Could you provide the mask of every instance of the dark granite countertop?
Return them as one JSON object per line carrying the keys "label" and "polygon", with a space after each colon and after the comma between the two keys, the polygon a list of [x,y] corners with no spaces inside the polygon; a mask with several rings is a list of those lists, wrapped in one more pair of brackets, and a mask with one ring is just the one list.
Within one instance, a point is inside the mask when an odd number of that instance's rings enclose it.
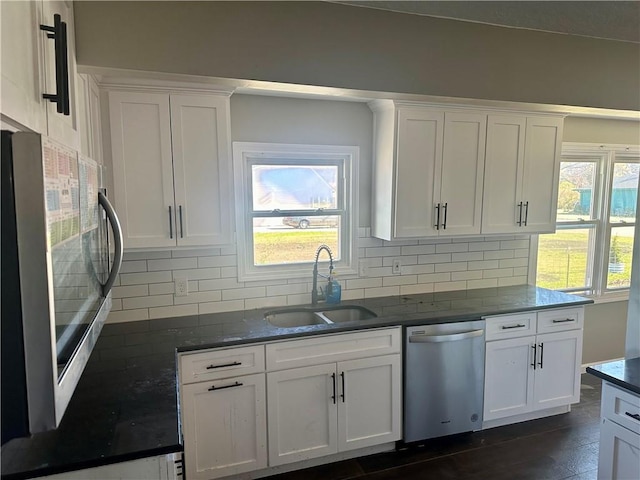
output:
{"label": "dark granite countertop", "polygon": [[587,372],[609,382],[636,394],[640,396],[640,357],[614,361],[588,367]]}
{"label": "dark granite countertop", "polygon": [[374,319],[330,325],[316,325],[292,328],[275,328],[264,320],[264,312],[275,309],[262,309],[105,325],[59,428],[27,438],[13,440],[2,446],[1,455],[2,478],[28,478],[174,452],[182,450],[178,424],[176,381],[176,353],[207,348],[395,325],[412,325],[464,321],[490,315],[581,305],[592,303],[589,299],[529,286],[506,287],[367,299],[342,303],[363,306],[379,315]]}

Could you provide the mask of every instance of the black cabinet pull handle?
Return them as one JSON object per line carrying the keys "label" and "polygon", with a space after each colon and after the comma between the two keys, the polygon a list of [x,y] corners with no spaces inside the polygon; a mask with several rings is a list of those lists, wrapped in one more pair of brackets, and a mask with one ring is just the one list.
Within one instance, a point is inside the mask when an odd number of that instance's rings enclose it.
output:
{"label": "black cabinet pull handle", "polygon": [[536,363],[537,353],[536,348],[537,350],[537,346],[535,343],[532,345],[533,353],[533,363],[529,364],[533,367],[534,371],[536,368]]}
{"label": "black cabinet pull handle", "polygon": [[172,207],[170,206],[168,207],[169,215],[169,223],[170,237],[172,240],[173,236],[173,226],[172,219]]}
{"label": "black cabinet pull handle", "polygon": [[522,226],[522,214],[523,202],[519,202],[517,206],[519,207],[519,215],[518,226]]}
{"label": "black cabinet pull handle", "polygon": [[446,229],[447,219],[448,203],[446,202],[443,207],[444,211],[444,214],[443,229],[447,230]]}
{"label": "black cabinet pull handle", "polygon": [[54,14],[54,26],[44,25],[40,25],[40,30],[47,31],[47,38],[54,40],[55,61],[56,83],[56,94],[43,93],[43,98],[52,102],[56,103],[56,111],[65,115],[70,115],[69,94],[69,78],[68,65],[67,42],[67,26],[66,22],[62,22],[60,14]]}
{"label": "black cabinet pull handle", "polygon": [[626,415],[634,419],[635,420],[640,421],[640,414],[633,414],[629,412],[625,412],[625,416]]}
{"label": "black cabinet pull handle", "polygon": [[529,202],[527,201],[524,206],[525,207],[525,211],[524,226],[527,226],[528,218],[528,212]]}
{"label": "black cabinet pull handle", "polygon": [[527,326],[524,324],[514,324],[516,325],[512,325],[504,326],[506,325],[501,326],[501,329],[505,329],[522,328]]}
{"label": "black cabinet pull handle", "polygon": [[240,362],[234,361],[234,362],[226,364],[216,365],[210,365],[205,368],[207,369],[214,369],[227,367],[238,366],[243,364]]}
{"label": "black cabinet pull handle", "polygon": [[212,387],[208,388],[208,391],[212,391],[217,390],[232,388],[236,387],[241,386],[244,384],[236,381],[234,384],[217,387],[214,384]]}
{"label": "black cabinet pull handle", "polygon": [[334,373],[331,374],[333,390],[331,391],[333,392],[331,398],[334,404],[336,404],[336,374]]}
{"label": "black cabinet pull handle", "polygon": [[182,209],[182,205],[180,205],[179,208],[179,213],[180,231],[180,238],[183,238],[183,220]]}
{"label": "black cabinet pull handle", "polygon": [[341,375],[342,390],[342,394],[340,395],[342,399],[342,400],[344,404],[346,400],[345,385],[345,373],[343,372],[341,372],[340,377]]}
{"label": "black cabinet pull handle", "polygon": [[440,203],[438,203],[435,208],[436,210],[436,216],[437,216],[435,225],[433,226],[437,229],[435,230],[439,230],[440,224],[439,225],[440,217]]}
{"label": "black cabinet pull handle", "polygon": [[561,323],[572,322],[576,320],[572,318],[567,318],[565,319],[560,319],[562,320],[555,319],[551,322],[556,323]]}
{"label": "black cabinet pull handle", "polygon": [[539,344],[540,352],[540,360],[539,365],[542,370],[543,367],[543,352],[544,344],[542,343]]}

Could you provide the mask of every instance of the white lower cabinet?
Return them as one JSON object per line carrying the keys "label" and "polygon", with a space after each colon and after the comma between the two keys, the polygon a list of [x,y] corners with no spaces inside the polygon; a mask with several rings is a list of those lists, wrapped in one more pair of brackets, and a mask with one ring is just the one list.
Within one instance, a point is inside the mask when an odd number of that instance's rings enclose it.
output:
{"label": "white lower cabinet", "polygon": [[269,441],[269,465],[274,466],[395,441],[400,439],[401,412],[400,408],[401,390],[401,357],[397,354],[267,373]]}
{"label": "white lower cabinet", "polygon": [[634,480],[640,478],[640,396],[604,381],[602,390],[600,442],[598,468],[598,480]]}
{"label": "white lower cabinet", "polygon": [[179,354],[180,411],[183,437],[186,478],[200,480],[213,479],[393,442],[401,439],[402,372],[401,367],[401,327],[394,327],[268,343]]}
{"label": "white lower cabinet", "polygon": [[582,330],[583,308],[575,308],[538,312],[536,319],[531,313],[491,317],[487,318],[487,336],[485,370],[484,422],[577,403],[580,398],[580,372],[582,349]]}

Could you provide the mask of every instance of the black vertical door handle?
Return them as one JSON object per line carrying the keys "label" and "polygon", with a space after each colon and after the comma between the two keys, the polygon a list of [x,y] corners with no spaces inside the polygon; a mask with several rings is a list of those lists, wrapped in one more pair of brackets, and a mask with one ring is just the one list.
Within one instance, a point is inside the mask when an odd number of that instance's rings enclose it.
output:
{"label": "black vertical door handle", "polygon": [[543,367],[543,353],[544,343],[540,343],[539,345],[540,357],[539,365],[542,370]]}
{"label": "black vertical door handle", "polygon": [[343,372],[341,372],[340,377],[341,375],[342,390],[342,394],[340,395],[342,399],[342,400],[344,404],[346,400],[345,383],[345,373]]}
{"label": "black vertical door handle", "polygon": [[336,404],[336,374],[334,373],[331,374],[332,382],[332,389],[333,387],[332,393],[333,391],[331,398],[334,404]]}
{"label": "black vertical door handle", "polygon": [[438,203],[435,208],[436,210],[436,221],[434,225],[434,227],[437,229],[435,230],[439,230],[440,224],[440,203]]}
{"label": "black vertical door handle", "polygon": [[533,353],[533,363],[529,364],[533,367],[534,371],[536,368],[537,346],[535,343],[532,345]]}

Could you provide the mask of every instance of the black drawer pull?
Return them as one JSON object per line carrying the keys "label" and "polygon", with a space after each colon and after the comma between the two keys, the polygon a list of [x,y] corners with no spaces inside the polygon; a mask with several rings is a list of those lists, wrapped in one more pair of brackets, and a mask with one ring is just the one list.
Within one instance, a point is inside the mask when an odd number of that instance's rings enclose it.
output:
{"label": "black drawer pull", "polygon": [[234,384],[224,386],[220,387],[217,387],[214,385],[207,390],[210,391],[211,391],[224,389],[237,387],[242,385],[244,384],[236,381]]}
{"label": "black drawer pull", "polygon": [[572,322],[576,320],[572,318],[567,318],[565,319],[560,319],[562,320],[555,319],[554,318],[553,323],[561,323]]}
{"label": "black drawer pull", "polygon": [[640,421],[640,414],[633,414],[629,412],[625,412],[625,416],[626,415],[632,418],[637,421]]}
{"label": "black drawer pull", "polygon": [[210,365],[205,368],[207,369],[214,369],[227,367],[238,366],[243,364],[240,362],[235,362],[231,363],[218,365]]}
{"label": "black drawer pull", "polygon": [[522,328],[527,326],[523,324],[515,324],[517,325],[512,325],[504,326],[506,325],[501,326],[501,329],[506,330],[504,329]]}

